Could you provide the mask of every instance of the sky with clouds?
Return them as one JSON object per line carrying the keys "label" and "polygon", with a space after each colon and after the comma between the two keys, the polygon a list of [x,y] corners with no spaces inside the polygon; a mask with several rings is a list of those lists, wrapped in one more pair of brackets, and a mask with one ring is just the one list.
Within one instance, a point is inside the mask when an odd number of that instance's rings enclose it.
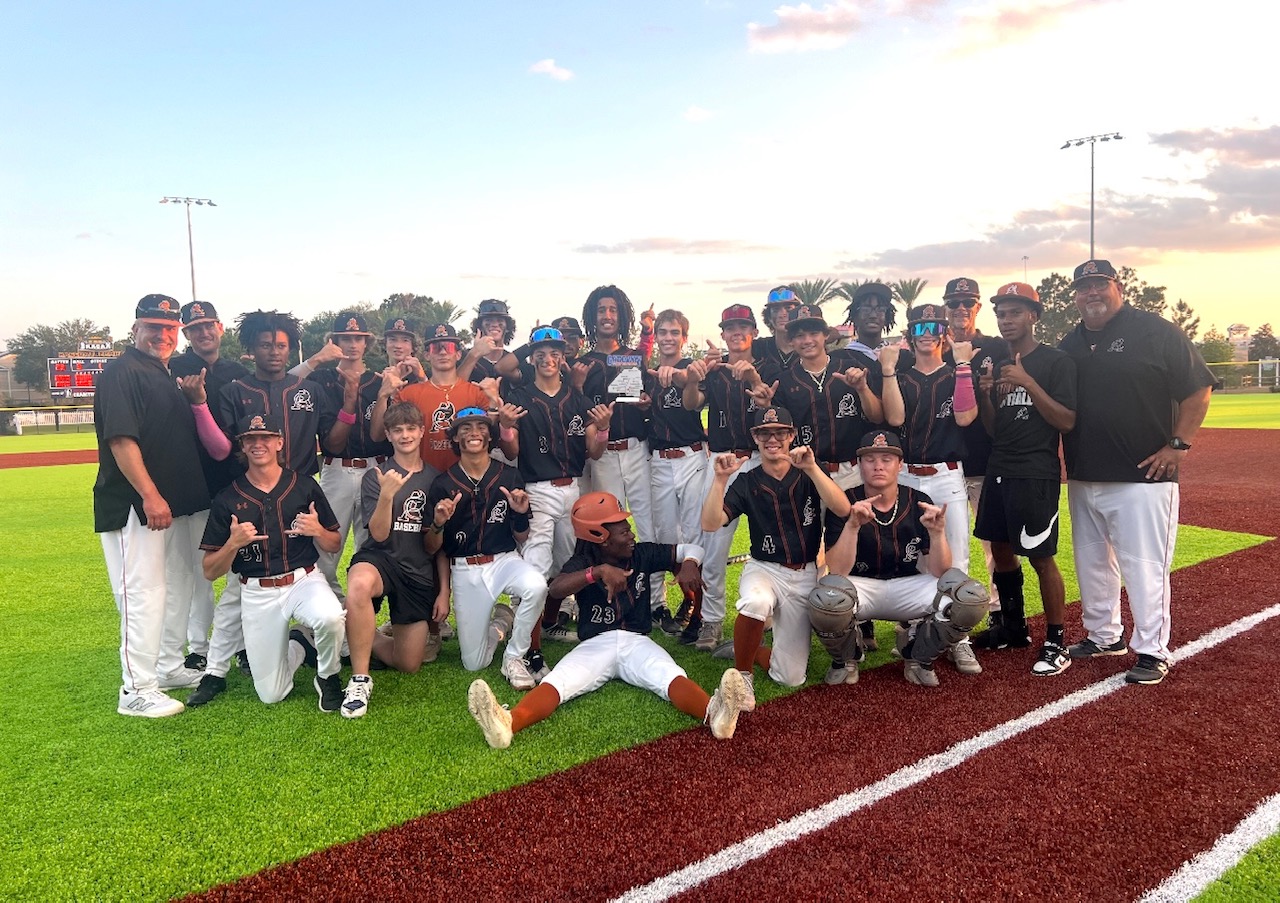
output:
{"label": "sky with clouds", "polygon": [[1090,145],[1062,147],[1067,139],[1118,131],[1124,140],[1096,144],[1096,252],[1192,304],[1206,325],[1280,323],[1271,301],[1280,273],[1280,118],[1274,98],[1273,42],[1256,3],[1223,0],[1209,7],[1140,0],[729,2],[570,3],[51,3],[7,4],[0,53],[0,341],[36,324],[83,316],[123,332],[137,297],[156,291],[191,300],[184,209],[157,203],[166,194],[215,199],[192,210],[197,291],[229,320],[247,309],[279,306],[303,317],[400,292],[426,293],[470,309],[485,297],[507,298],[522,327],[579,310],[596,284],[617,283],[640,306],[683,308],[697,337],[713,335],[720,310],[732,302],[758,305],[771,285],[807,278],[926,278],[926,300],[957,274],[975,277],[989,295],[1003,282],[1069,271],[1088,256]]}

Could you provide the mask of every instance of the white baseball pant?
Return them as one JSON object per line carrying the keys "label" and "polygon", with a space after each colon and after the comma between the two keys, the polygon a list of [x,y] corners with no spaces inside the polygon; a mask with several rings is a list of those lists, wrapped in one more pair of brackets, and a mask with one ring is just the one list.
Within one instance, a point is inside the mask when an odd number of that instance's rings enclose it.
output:
{"label": "white baseball pant", "polygon": [[610,630],[589,639],[572,648],[543,681],[556,689],[562,703],[600,688],[611,679],[618,678],[631,685],[650,690],[665,700],[669,700],[668,689],[672,681],[687,674],[662,647],[647,636],[622,630]]}
{"label": "white baseball pant", "polygon": [[199,549],[209,512],[206,510],[192,515],[195,544],[192,548],[192,566],[193,584],[189,615],[186,630],[186,642],[190,652],[207,656],[211,628],[213,622],[214,600],[213,584],[203,577],[203,552]]}
{"label": "white baseball pant", "polygon": [[849,578],[856,588],[859,602],[857,616],[859,620],[877,620],[912,621],[932,615],[934,599],[939,581],[929,574],[922,573],[885,580],[854,576]]}
{"label": "white baseball pant", "polygon": [[652,496],[649,453],[644,439],[628,438],[620,441],[627,443],[627,448],[618,450],[605,449],[600,458],[590,463],[590,483],[593,491],[605,491],[614,495],[632,515],[638,542],[654,541],[652,522]]}
{"label": "white baseball pant", "polygon": [[361,484],[368,469],[343,466],[341,459],[334,458],[330,463],[322,463],[319,479],[319,483],[338,521],[338,532],[342,540],[342,546],[337,553],[320,552],[318,564],[335,596],[344,597],[344,592],[337,578],[337,569],[345,548],[349,529],[354,531],[354,547],[358,551],[368,539],[368,532],[365,526],[361,509]]}
{"label": "white baseball pant", "polygon": [[[688,446],[670,450],[684,453],[679,457],[663,457],[661,451],[651,451],[650,465],[653,541],[672,544],[699,543],[702,531],[700,524],[702,504],[705,498],[705,472],[709,469],[705,442],[701,449],[695,450]],[[652,602],[655,609],[666,602],[665,594],[656,590],[665,585],[666,573],[651,574],[650,585],[654,590]]]}
{"label": "white baseball pant", "polygon": [[[702,566],[703,588],[702,614],[704,621],[723,621],[726,616],[726,585],[727,561],[740,518],[736,518],[715,532],[703,532],[699,544],[703,546],[705,555]],[[741,475],[759,466],[761,457],[757,451],[743,461],[738,471],[731,475],[726,485],[726,490]],[[704,501],[709,493],[714,479],[714,467],[709,465],[704,469],[705,481],[701,496]]]}
{"label": "white baseball pant", "polygon": [[[313,630],[317,655],[317,675],[323,678],[338,673],[341,667],[340,649],[345,633],[345,611],[318,568],[308,572],[301,568],[293,571],[295,583],[281,587],[262,587],[256,577],[241,585],[242,622],[246,647],[252,667],[255,692],[264,703],[275,703],[285,698],[293,688],[293,677],[303,657],[289,643],[290,621],[294,620]],[[229,579],[240,580],[234,573]]]}
{"label": "white baseball pant", "polygon": [[235,653],[246,648],[242,623],[241,586],[237,574],[229,573],[225,587],[218,600],[214,610],[213,625],[207,656],[206,674],[224,678],[228,673],[231,661]]}
{"label": "white baseball pant", "polygon": [[558,574],[560,567],[571,557],[576,542],[571,521],[572,505],[580,498],[578,481],[571,479],[567,485],[558,486],[552,481],[541,481],[528,484],[526,490],[530,498],[530,528],[523,550],[523,558],[548,580]]}
{"label": "white baseball pant", "polygon": [[514,624],[503,657],[523,657],[529,650],[532,632],[543,611],[548,587],[547,580],[539,570],[513,551],[496,555],[494,560],[483,564],[468,564],[466,558],[453,558],[451,576],[454,610],[462,662],[465,670],[474,671],[487,667],[492,661],[495,649],[490,643],[488,628],[495,603],[502,592],[522,601],[516,610]]}
{"label": "white baseball pant", "polygon": [[739,584],[738,615],[764,622],[773,617],[773,639],[769,675],[774,681],[785,686],[798,686],[804,683],[811,644],[811,625],[807,600],[818,579],[817,565],[812,562],[797,570],[776,563],[764,562],[752,558],[744,565]]}

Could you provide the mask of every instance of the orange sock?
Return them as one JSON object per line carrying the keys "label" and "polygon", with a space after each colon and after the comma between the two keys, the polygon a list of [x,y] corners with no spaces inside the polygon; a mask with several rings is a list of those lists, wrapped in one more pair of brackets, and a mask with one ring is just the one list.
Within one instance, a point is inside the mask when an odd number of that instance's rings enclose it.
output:
{"label": "orange sock", "polygon": [[768,650],[760,649],[766,625],[762,622],[740,614],[734,624],[734,642],[735,664],[738,670],[748,673],[752,672],[761,652],[765,653],[767,658]]}
{"label": "orange sock", "polygon": [[761,645],[757,650],[755,660],[756,664],[758,665],[767,673],[770,667],[771,661],[771,647]]}
{"label": "orange sock", "polygon": [[682,676],[674,679],[668,687],[668,695],[671,702],[677,709],[700,721],[705,719],[707,708],[710,698],[703,689],[687,677]]}
{"label": "orange sock", "polygon": [[560,697],[554,686],[543,682],[524,696],[511,712],[512,718],[512,732],[516,733],[531,725],[549,717],[559,705]]}

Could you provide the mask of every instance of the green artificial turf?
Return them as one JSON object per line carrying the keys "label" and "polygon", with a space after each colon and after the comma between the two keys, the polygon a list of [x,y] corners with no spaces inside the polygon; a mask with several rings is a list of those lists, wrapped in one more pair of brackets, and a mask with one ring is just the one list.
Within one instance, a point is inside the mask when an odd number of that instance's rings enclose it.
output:
{"label": "green artificial turf", "polygon": [[1237,865],[1208,887],[1205,892],[1196,898],[1197,903],[1251,903],[1276,898],[1280,887],[1280,834],[1275,834],[1249,851]]}
{"label": "green artificial turf", "polygon": [[[446,642],[439,660],[414,677],[377,671],[369,716],[356,722],[318,712],[309,672],[300,672],[293,696],[270,708],[258,701],[249,682],[233,671],[228,692],[208,707],[156,721],[120,717],[113,708],[119,683],[119,626],[91,516],[92,464],[0,471],[6,554],[0,561],[0,615],[5,626],[0,669],[21,692],[10,694],[5,721],[5,753],[0,762],[0,896],[16,899],[160,899],[205,887],[512,786],[693,725],[691,720],[651,694],[617,682],[561,708],[552,718],[522,733],[509,751],[490,751],[465,708],[466,687],[476,675],[461,669],[456,641]],[[1178,567],[1248,546],[1263,538],[1185,527],[1179,531]],[[713,687],[726,664],[657,636],[702,687]],[[482,673],[504,702],[518,700],[493,665]],[[761,703],[790,692],[763,679],[756,687]],[[815,644],[808,678],[819,680],[828,661]],[[728,578],[728,599],[735,599],[739,567],[732,567]],[[881,625],[881,649],[892,646],[892,625]],[[1039,608],[1033,575],[1028,580],[1029,609]],[[1059,555],[1073,597],[1070,554]],[[551,663],[570,648],[547,643]],[[886,663],[889,653],[879,651],[868,664]],[[745,543],[745,525],[734,550]]]}

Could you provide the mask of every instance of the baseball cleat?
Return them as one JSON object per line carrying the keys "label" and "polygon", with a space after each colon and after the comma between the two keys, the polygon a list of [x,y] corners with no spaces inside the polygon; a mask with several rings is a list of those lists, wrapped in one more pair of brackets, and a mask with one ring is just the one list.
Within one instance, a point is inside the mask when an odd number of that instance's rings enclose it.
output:
{"label": "baseball cleat", "polygon": [[1042,647],[1038,657],[1031,667],[1031,673],[1036,676],[1054,676],[1065,671],[1071,665],[1071,658],[1066,647],[1056,643],[1046,642]]}
{"label": "baseball cleat", "polygon": [[508,655],[503,658],[501,669],[502,674],[513,688],[522,691],[531,690],[538,684],[522,657],[514,655]]}
{"label": "baseball cleat", "polygon": [[725,660],[735,660],[735,654],[734,643],[731,638],[714,647],[712,654],[713,658]]}
{"label": "baseball cleat", "polygon": [[429,633],[424,648],[423,663],[432,663],[437,659],[442,645],[442,639],[440,634]]}
{"label": "baseball cleat", "polygon": [[692,619],[684,626],[679,635],[677,641],[679,645],[686,646],[695,646],[700,635],[702,622],[700,618]]}
{"label": "baseball cleat", "polygon": [[561,612],[557,618],[556,624],[549,628],[544,626],[542,630],[542,638],[557,642],[575,644],[579,642],[579,637],[575,628],[569,627],[570,618],[567,612]]}
{"label": "baseball cleat", "polygon": [[207,657],[203,654],[192,652],[186,656],[183,667],[190,669],[203,672],[207,667]]}
{"label": "baseball cleat", "polygon": [[911,659],[907,659],[905,663],[904,675],[908,682],[920,686],[933,688],[940,685],[938,678],[933,669]]}
{"label": "baseball cleat", "polygon": [[171,698],[159,690],[151,690],[138,692],[121,689],[118,698],[118,713],[122,715],[149,718],[158,718],[172,716],[183,712],[185,708],[182,702]]}
{"label": "baseball cleat", "polygon": [[246,651],[242,649],[235,654],[236,663],[239,671],[245,678],[252,678],[252,672],[250,663]]}
{"label": "baseball cleat", "polygon": [[501,749],[509,747],[512,741],[511,713],[500,705],[487,683],[482,679],[476,679],[470,686],[468,692],[468,709],[477,722],[490,748]]}
{"label": "baseball cleat", "polygon": [[713,652],[721,641],[722,621],[704,621],[699,629],[695,649],[702,652]]}
{"label": "baseball cleat", "polygon": [[227,683],[226,678],[210,674],[206,674],[201,680],[199,685],[186,701],[186,707],[191,708],[202,706],[210,702],[217,696],[226,691]]}
{"label": "baseball cleat", "polygon": [[529,671],[534,678],[536,682],[540,684],[545,677],[549,674],[551,669],[547,666],[544,657],[540,650],[531,650],[528,654],[525,659],[526,664]]}
{"label": "baseball cleat", "polygon": [[743,709],[747,687],[742,674],[734,668],[729,668],[723,674],[718,688],[709,701],[706,714],[706,722],[716,739],[730,739],[734,734],[739,714]]}
{"label": "baseball cleat", "polygon": [[1125,681],[1132,684],[1149,685],[1160,684],[1169,671],[1169,664],[1165,661],[1147,654],[1139,654],[1136,663],[1125,675]]}
{"label": "baseball cleat", "polygon": [[353,675],[346,687],[340,711],[344,718],[352,719],[362,717],[368,711],[368,702],[372,688],[372,678],[367,675]]}
{"label": "baseball cleat", "polygon": [[339,674],[336,673],[327,677],[316,676],[312,682],[319,696],[318,707],[321,712],[330,713],[339,711],[342,707],[344,699],[344,693]]}
{"label": "baseball cleat", "polygon": [[947,656],[954,664],[959,673],[971,675],[982,674],[982,668],[971,645],[965,642],[960,642],[948,649]]}
{"label": "baseball cleat", "polygon": [[168,675],[163,675],[158,678],[158,685],[161,690],[174,689],[184,689],[197,687],[204,676],[202,672],[183,667]]}
{"label": "baseball cleat", "polygon": [[839,662],[833,661],[824,678],[824,683],[831,686],[856,683],[858,679],[858,667],[856,662]]}
{"label": "baseball cleat", "polygon": [[653,622],[661,631],[669,636],[678,636],[683,629],[681,624],[673,617],[671,613],[665,606],[654,610],[652,616]]}
{"label": "baseball cleat", "polygon": [[1105,645],[1100,645],[1089,637],[1082,641],[1068,647],[1068,653],[1071,659],[1083,659],[1110,656],[1117,656],[1127,654],[1127,645],[1123,638],[1111,644]]}
{"label": "baseball cleat", "polygon": [[738,671],[742,678],[745,690],[740,705],[741,711],[746,712],[753,712],[756,707],[756,700],[754,692],[754,673],[752,673]]}

